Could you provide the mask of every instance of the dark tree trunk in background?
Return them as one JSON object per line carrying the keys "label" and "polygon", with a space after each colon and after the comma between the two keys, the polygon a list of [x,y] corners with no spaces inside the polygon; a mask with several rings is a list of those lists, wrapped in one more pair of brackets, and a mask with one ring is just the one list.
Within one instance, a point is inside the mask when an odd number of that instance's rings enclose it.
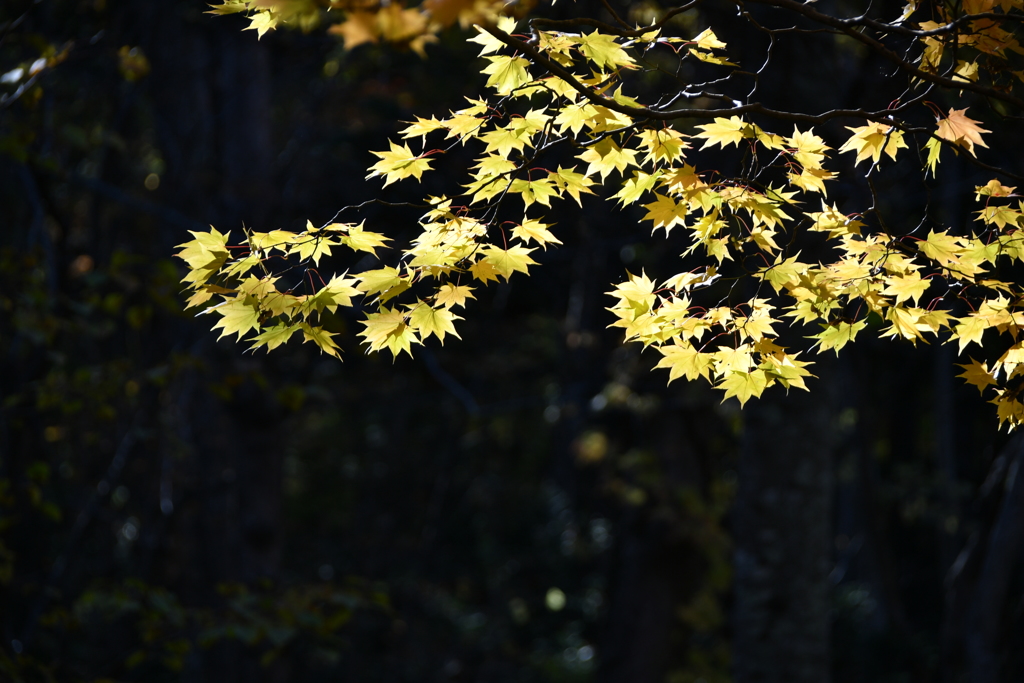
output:
{"label": "dark tree trunk in background", "polygon": [[[260,366],[237,353],[218,349],[202,326],[191,326],[183,337],[199,335],[201,339],[182,344],[181,352],[189,356],[184,373],[198,376],[171,385],[167,392],[183,391],[182,396],[167,396],[164,404],[175,406],[174,429],[185,436],[183,456],[168,464],[180,486],[163,509],[174,516],[170,527],[183,541],[174,543],[167,569],[186,601],[215,604],[217,584],[235,581],[249,582],[278,574],[281,553],[282,451],[281,413],[270,390],[259,381]],[[236,21],[213,20],[202,15],[203,5],[137,2],[138,26],[144,27],[140,42],[152,65],[150,94],[166,170],[161,183],[164,201],[203,224],[212,224],[224,232],[232,230],[237,238],[243,225],[267,231],[276,202],[272,189],[271,76],[268,46]],[[280,678],[227,644],[198,655],[189,665],[189,679],[229,683]],[[180,227],[166,226],[161,251],[191,238]],[[213,384],[221,386],[217,395],[210,392]]]}
{"label": "dark tree trunk in background", "polygon": [[734,670],[736,683],[827,683],[830,679],[830,631],[831,585],[829,581],[833,475],[832,452],[834,421],[827,395],[829,388],[816,381],[812,394],[792,389],[788,395],[776,394],[749,403],[743,412],[744,432],[739,456],[737,497],[734,515],[735,557]]}
{"label": "dark tree trunk in background", "polygon": [[[685,533],[694,523],[663,500],[661,505],[646,506],[627,511],[622,521],[610,576],[611,589],[602,664],[596,679],[600,683],[663,683],[670,670],[674,645],[672,636],[679,626],[678,611],[702,585],[707,569],[703,553]],[[658,453],[667,492],[688,488],[699,491],[704,487],[702,467],[693,444],[687,433],[687,424],[700,419],[684,411],[666,411],[663,441]]]}
{"label": "dark tree trunk in background", "polygon": [[966,637],[966,649],[971,683],[998,683],[1005,679],[1000,675],[1003,670],[1001,653],[1006,651],[1000,639],[1008,606],[1006,602],[1012,571],[1020,558],[1024,532],[1024,474],[1020,471],[1024,462],[1024,439],[1019,435],[1007,446],[1005,454],[1009,461],[1005,481],[1005,490],[999,512],[984,549],[985,553],[967,614]]}

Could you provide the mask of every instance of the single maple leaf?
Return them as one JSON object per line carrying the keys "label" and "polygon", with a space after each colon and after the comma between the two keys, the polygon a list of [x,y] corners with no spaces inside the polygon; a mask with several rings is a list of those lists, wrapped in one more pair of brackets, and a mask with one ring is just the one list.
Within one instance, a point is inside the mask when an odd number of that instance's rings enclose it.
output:
{"label": "single maple leaf", "polygon": [[362,323],[366,329],[358,334],[370,344],[371,350],[379,350],[388,345],[388,338],[404,332],[407,328],[405,321],[405,314],[397,309],[392,309],[382,306],[380,312],[368,314],[366,318]]}
{"label": "single maple leaf", "polygon": [[407,289],[411,286],[410,280],[402,276],[397,269],[390,267],[375,270],[367,271],[355,276],[358,281],[357,288],[368,296],[379,293],[383,302]]}
{"label": "single maple leaf", "polygon": [[490,263],[501,276],[507,281],[516,270],[528,275],[528,266],[537,264],[528,256],[535,249],[518,246],[513,246],[506,250],[492,245],[486,251],[487,255],[484,260]]}
{"label": "single maple leaf", "polygon": [[766,314],[756,314],[750,317],[738,317],[735,322],[736,328],[741,334],[745,338],[749,337],[756,342],[761,340],[765,334],[778,335],[772,327],[772,322],[779,322]]}
{"label": "single maple leaf", "polygon": [[423,172],[430,169],[430,159],[414,154],[407,145],[400,146],[391,140],[389,152],[370,152],[381,159],[370,168],[371,172],[366,179],[381,175],[385,177],[385,187],[393,182],[411,176],[419,180]]}
{"label": "single maple leaf", "polygon": [[417,116],[416,121],[412,123],[406,128],[402,130],[402,138],[406,139],[414,137],[420,137],[425,140],[426,135],[432,131],[445,128],[444,124],[433,116],[429,119],[425,119],[421,117]]}
{"label": "single maple leaf", "polygon": [[486,257],[479,260],[470,266],[469,270],[471,275],[477,280],[483,283],[486,283],[491,280],[498,281],[498,276],[500,272],[490,260]]}
{"label": "single maple leaf", "polygon": [[472,293],[472,288],[468,286],[463,286],[450,284],[446,284],[441,286],[435,297],[435,302],[449,308],[453,306],[460,306],[465,307],[466,299],[475,299]]}
{"label": "single maple leaf", "polygon": [[760,397],[767,385],[769,378],[763,370],[758,369],[747,372],[729,372],[716,386],[725,390],[723,401],[731,397],[736,397],[742,406],[752,397]]}
{"label": "single maple leaf", "polygon": [[851,151],[857,152],[855,164],[859,164],[863,160],[870,158],[873,163],[878,163],[883,152],[895,160],[898,149],[907,147],[902,132],[884,124],[872,121],[866,125],[859,127],[845,127],[854,133],[848,141],[839,149],[840,152]]}
{"label": "single maple leaf", "polygon": [[923,254],[943,266],[950,265],[954,266],[958,264],[960,255],[964,252],[964,248],[959,238],[948,234],[948,230],[938,232],[930,230],[928,237],[918,243],[918,247]]}
{"label": "single maple leaf", "polygon": [[966,149],[972,156],[976,156],[974,146],[988,147],[982,139],[981,134],[992,132],[978,127],[980,122],[969,118],[965,114],[967,108],[959,110],[951,109],[947,118],[938,120],[938,129],[934,135]]}
{"label": "single maple leaf", "polygon": [[997,385],[994,375],[989,370],[986,364],[980,362],[972,359],[970,364],[958,364],[958,366],[964,368],[965,372],[957,376],[965,379],[966,382],[978,388],[981,394],[988,385]]}
{"label": "single maple leaf", "polygon": [[724,148],[730,144],[738,145],[748,134],[750,126],[738,116],[734,116],[728,119],[716,117],[712,123],[697,126],[702,132],[693,136],[706,141],[701,149],[717,144]]}
{"label": "single maple leaf", "polygon": [[747,373],[756,367],[751,354],[752,350],[749,344],[742,344],[736,348],[726,345],[720,346],[714,354],[715,360],[715,371],[718,376],[723,376],[730,372]]}
{"label": "single maple leaf", "polygon": [[255,300],[250,297],[240,296],[232,299],[227,299],[222,303],[207,309],[203,313],[214,311],[223,317],[213,326],[213,330],[224,329],[218,339],[226,335],[237,334],[239,338],[252,329],[260,331],[259,309]]}
{"label": "single maple leaf", "polygon": [[656,368],[669,368],[670,372],[669,382],[684,376],[688,380],[693,381],[700,377],[710,379],[709,375],[714,363],[714,355],[709,353],[700,353],[688,342],[677,342],[675,344],[658,347],[658,351],[663,355]]}
{"label": "single maple leaf", "polygon": [[282,322],[270,327],[266,328],[258,335],[250,339],[253,343],[249,350],[254,350],[263,346],[266,346],[268,352],[286,343],[293,334],[300,329],[298,325],[292,325]]}
{"label": "single maple leaf", "polygon": [[853,323],[841,322],[830,325],[822,332],[812,337],[818,340],[819,353],[833,348],[837,354],[848,343],[853,341],[857,334],[859,332],[866,327],[866,323],[862,320]]}
{"label": "single maple leaf", "polygon": [[588,188],[594,183],[584,174],[575,172],[575,167],[565,169],[559,166],[557,171],[553,172],[549,172],[549,176],[554,182],[559,191],[569,194],[579,206],[582,206],[580,195],[582,193],[593,194],[593,191]]}
{"label": "single maple leaf", "polygon": [[661,175],[660,171],[650,174],[643,171],[634,171],[633,177],[624,183],[622,187],[613,197],[613,199],[618,199],[622,207],[636,202],[646,193],[652,190]]}
{"label": "single maple leaf", "polygon": [[521,225],[513,227],[512,232],[513,237],[519,238],[528,244],[530,240],[536,241],[545,251],[548,244],[562,244],[548,229],[552,225],[542,223],[534,219],[525,219]]}
{"label": "single maple leaf", "polygon": [[959,319],[959,323],[955,328],[953,332],[953,337],[957,338],[959,347],[958,353],[960,353],[971,343],[975,343],[980,345],[985,330],[989,328],[990,324],[985,317],[977,315],[971,315],[967,317]]}
{"label": "single maple leaf", "polygon": [[[385,242],[391,239],[382,234],[363,230],[363,222],[358,225],[342,226],[347,228],[348,232],[347,236],[341,237],[341,242],[355,251],[364,251],[375,255],[375,249],[378,247],[386,247]],[[328,226],[329,229],[334,226]]]}
{"label": "single maple leaf", "polygon": [[340,358],[340,350],[336,343],[331,338],[338,333],[330,332],[319,326],[311,325],[307,323],[301,323],[299,326],[303,333],[304,338],[304,342],[312,342],[319,347],[321,351],[337,358]]}
{"label": "single maple leaf", "polygon": [[675,225],[683,223],[687,214],[687,204],[683,202],[677,202],[670,197],[663,195],[656,195],[656,201],[643,206],[649,212],[644,216],[644,220],[651,220],[654,224],[654,229],[661,227],[665,228],[667,234]]}
{"label": "single maple leaf", "polygon": [[919,273],[913,271],[901,277],[886,278],[887,287],[882,294],[896,296],[895,302],[897,305],[909,299],[917,305],[920,298],[928,288],[930,284],[930,280],[922,279]]}
{"label": "single maple leaf", "polygon": [[420,302],[411,311],[409,325],[417,331],[422,339],[426,339],[432,334],[436,335],[443,346],[445,334],[450,334],[460,339],[452,321],[463,319],[446,308],[434,309],[428,304]]}
{"label": "single maple leaf", "polygon": [[634,61],[615,41],[613,36],[602,34],[595,30],[590,34],[580,35],[577,39],[582,53],[600,69],[614,70],[621,67],[634,68]]}
{"label": "single maple leaf", "polygon": [[527,69],[530,65],[529,61],[522,57],[501,55],[486,57],[492,63],[483,69],[483,73],[490,75],[486,85],[492,88],[500,95],[506,95],[531,80]]}

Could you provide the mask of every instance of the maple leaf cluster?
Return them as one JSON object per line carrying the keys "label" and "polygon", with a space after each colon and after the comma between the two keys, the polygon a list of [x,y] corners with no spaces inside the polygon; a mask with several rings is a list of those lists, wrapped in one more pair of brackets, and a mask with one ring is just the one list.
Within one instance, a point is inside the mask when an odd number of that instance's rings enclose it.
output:
{"label": "maple leaf cluster", "polygon": [[[240,337],[253,331],[253,347],[275,348],[297,332],[335,356],[338,348],[322,325],[323,313],[359,304],[367,311],[361,335],[369,351],[407,352],[430,337],[458,336],[455,325],[476,287],[530,272],[532,252],[561,244],[544,213],[556,200],[581,202],[601,187],[620,208],[635,206],[654,232],[682,231],[687,239],[680,272],[657,279],[631,273],[611,290],[613,325],[657,354],[670,379],[705,380],[742,404],[773,386],[807,389],[810,362],[779,339],[784,330],[797,330],[810,350],[838,352],[867,332],[916,343],[936,340],[981,353],[986,335],[1003,349],[1001,357],[967,361],[963,378],[991,396],[1001,423],[1013,428],[1024,421],[1024,339],[1015,318],[1024,301],[1022,284],[997,274],[1024,257],[1024,203],[997,178],[974,190],[981,207],[973,224],[956,230],[939,226],[897,234],[867,216],[878,209],[842,210],[828,195],[846,154],[848,168],[868,162],[867,177],[917,151],[920,172],[936,173],[944,149],[976,157],[989,132],[962,107],[943,111],[920,95],[880,111],[840,112],[853,121],[837,149],[802,121],[809,118],[736,102],[721,110],[701,110],[675,100],[703,98],[699,88],[681,90],[678,98],[646,104],[627,94],[633,74],[651,70],[649,56],[659,51],[713,70],[731,69],[727,46],[709,27],[691,38],[666,35],[663,25],[629,28],[565,31],[560,23],[536,19],[517,37],[518,20],[507,16],[475,29],[490,93],[443,117],[416,118],[368,171],[386,185],[430,174],[448,146],[471,146],[477,156],[459,193],[426,199],[419,235],[384,267],[323,279],[315,268],[336,245],[376,254],[387,238],[353,224],[333,224],[300,232],[251,233],[233,251],[222,233],[196,234],[179,255],[189,266],[190,305],[220,316],[215,328]],[[929,92],[938,84],[970,88],[994,61],[1022,51],[997,20],[944,16],[945,24],[925,21],[908,34],[922,46],[917,63],[907,63],[912,87]],[[748,172],[733,176],[701,167],[705,153],[741,155]],[[751,112],[785,120],[788,134],[753,123]],[[804,259],[795,246],[811,240],[833,259]],[[907,123],[912,108],[937,113],[932,126]],[[548,163],[557,149],[573,148],[573,163]],[[737,282],[753,282],[753,297],[736,300]],[[301,283],[281,288],[282,272],[301,273]],[[994,5],[978,0],[974,14],[992,14]],[[913,3],[893,26],[900,26],[918,10]],[[250,0],[239,0],[224,7],[256,8]],[[1001,11],[1022,9],[1011,1]]]}
{"label": "maple leaf cluster", "polygon": [[255,30],[260,38],[270,31],[282,26],[294,26],[307,31],[329,22],[328,32],[342,39],[346,48],[351,49],[363,44],[382,42],[405,46],[423,56],[427,45],[436,41],[437,31],[457,23],[467,29],[471,24],[495,21],[506,6],[497,0],[425,0],[418,6],[406,7],[404,2],[380,2],[376,0],[227,0],[221,4],[211,5],[210,14],[244,14],[250,22],[245,30]]}

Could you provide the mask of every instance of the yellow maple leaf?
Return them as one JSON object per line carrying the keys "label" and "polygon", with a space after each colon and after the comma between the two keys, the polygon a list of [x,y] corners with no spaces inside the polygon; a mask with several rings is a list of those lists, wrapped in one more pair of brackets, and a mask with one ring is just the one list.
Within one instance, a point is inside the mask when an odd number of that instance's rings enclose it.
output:
{"label": "yellow maple leaf", "polygon": [[919,323],[921,316],[927,312],[922,309],[894,306],[887,311],[886,317],[892,324],[882,332],[880,336],[898,336],[911,341],[915,344],[918,339],[924,340]]}
{"label": "yellow maple leaf", "polygon": [[465,307],[466,299],[476,299],[472,294],[472,288],[465,285],[455,285],[450,283],[446,283],[440,287],[434,299],[435,302],[449,308],[453,306],[458,306]]}
{"label": "yellow maple leaf", "polygon": [[971,359],[970,364],[958,364],[958,367],[964,368],[965,372],[957,376],[965,379],[966,382],[978,388],[979,393],[983,393],[985,388],[990,385],[998,385],[993,373],[988,369],[987,364]]}
{"label": "yellow maple leaf", "polygon": [[628,272],[628,280],[616,286],[612,292],[607,292],[611,296],[617,297],[620,301],[614,308],[621,308],[633,310],[637,314],[646,313],[658,299],[654,292],[656,285],[643,271],[639,277]]}
{"label": "yellow maple leaf", "polygon": [[342,243],[347,246],[356,251],[361,251],[375,254],[376,247],[386,247],[386,242],[390,239],[382,234],[364,230],[364,222],[357,225],[351,225],[333,224],[326,227],[325,230],[330,230],[334,228],[339,228],[347,231],[347,235],[340,238]]}
{"label": "yellow maple leaf", "polygon": [[676,343],[659,347],[658,350],[663,356],[655,368],[666,368],[670,370],[669,383],[682,376],[691,381],[700,377],[709,380],[714,361],[713,354],[699,352],[688,342],[676,342]]}
{"label": "yellow maple leaf", "polygon": [[401,131],[403,140],[413,137],[420,137],[425,140],[426,135],[435,130],[446,128],[444,124],[433,116],[427,119],[417,116],[416,121],[412,123],[406,128]]}
{"label": "yellow maple leaf", "polygon": [[300,323],[299,328],[303,331],[304,342],[312,342],[324,352],[335,357],[340,357],[339,350],[336,344],[332,339],[337,333],[330,332],[319,326],[314,326],[307,323]]}
{"label": "yellow maple leaf", "polygon": [[221,317],[213,327],[214,330],[219,329],[223,330],[218,339],[226,335],[237,334],[238,338],[254,329],[259,332],[261,326],[259,320],[260,313],[257,301],[251,297],[242,295],[237,297],[228,299],[221,303],[207,309],[201,313],[216,312]]}
{"label": "yellow maple leaf", "polygon": [[473,277],[481,282],[486,283],[491,280],[498,281],[498,276],[500,272],[494,264],[488,258],[482,258],[469,267],[469,271]]}
{"label": "yellow maple leaf", "polygon": [[582,207],[580,193],[594,194],[589,188],[594,183],[584,174],[575,172],[575,167],[566,169],[559,166],[556,172],[549,172],[549,176],[555,184],[560,193],[565,193],[570,195],[578,205]]}
{"label": "yellow maple leaf", "polygon": [[958,237],[949,235],[947,231],[937,232],[931,229],[927,239],[918,243],[919,250],[927,257],[935,260],[939,265],[946,266],[959,264],[960,256],[965,250],[962,242]]}
{"label": "yellow maple leaf", "polygon": [[411,311],[408,324],[418,332],[421,339],[426,339],[433,334],[437,336],[439,341],[443,344],[445,335],[450,334],[460,339],[452,321],[463,319],[446,308],[436,309],[425,303],[419,302]]}
{"label": "yellow maple leaf", "polygon": [[505,280],[509,279],[514,272],[528,273],[528,266],[537,264],[528,256],[535,249],[518,246],[514,246],[504,249],[490,244],[485,250],[485,258]]}
{"label": "yellow maple leaf", "polygon": [[627,167],[636,165],[636,151],[620,148],[613,138],[609,137],[588,148],[576,158],[589,164],[586,175],[592,175],[595,171],[600,174],[602,181],[614,170],[618,170],[621,174]]}
{"label": "yellow maple leaf", "polygon": [[793,135],[785,139],[787,146],[792,150],[791,154],[798,163],[805,168],[818,169],[825,157],[826,152],[830,149],[820,137],[814,134],[812,129],[807,131],[799,131],[795,126]]}
{"label": "yellow maple leaf", "polygon": [[305,310],[313,310],[320,311],[325,309],[333,313],[339,306],[352,307],[352,297],[362,294],[361,290],[356,287],[357,281],[352,278],[348,278],[343,275],[336,275],[314,295],[307,298],[304,304]]}
{"label": "yellow maple leaf", "polygon": [[526,146],[531,144],[530,134],[513,125],[509,125],[491,130],[479,136],[480,140],[486,144],[485,150],[489,153],[495,153],[503,158],[507,158],[512,151],[524,152]]}
{"label": "yellow maple leaf", "polygon": [[530,64],[528,60],[522,57],[499,55],[485,58],[491,62],[482,72],[489,75],[486,85],[492,88],[500,95],[507,95],[517,88],[529,82],[531,78],[527,70]]}
{"label": "yellow maple leaf", "polygon": [[[478,56],[482,56],[499,51],[504,48],[504,43],[494,36],[487,32],[480,26],[472,27],[477,31],[477,35],[467,39],[467,42],[477,43],[482,46]],[[510,29],[501,29],[508,33]]]}
{"label": "yellow maple leaf", "polygon": [[542,223],[534,219],[525,219],[522,224],[513,227],[512,232],[513,237],[520,239],[527,243],[532,240],[538,243],[544,250],[548,244],[562,244],[548,229],[552,225]]}
{"label": "yellow maple leaf", "polygon": [[642,170],[634,171],[633,177],[626,181],[618,192],[612,198],[617,199],[623,207],[636,202],[646,193],[652,190],[659,179],[661,174],[660,170],[650,174]]}
{"label": "yellow maple leaf", "polygon": [[767,314],[767,312],[760,311],[755,313],[749,317],[737,316],[734,321],[737,331],[741,334],[741,338],[749,338],[756,342],[760,341],[767,334],[774,336],[778,335],[772,327],[772,323],[779,322]]}
{"label": "yellow maple leaf", "polygon": [[519,194],[526,208],[534,203],[538,203],[545,206],[550,207],[550,198],[558,196],[558,190],[550,178],[542,178],[535,180],[528,180],[520,178],[514,180],[509,184],[508,191],[510,193]]}
{"label": "yellow maple leaf", "polygon": [[405,277],[396,269],[392,267],[383,267],[385,268],[362,272],[354,278],[359,282],[355,286],[368,296],[379,293],[383,302],[408,289],[411,285],[411,281]]}
{"label": "yellow maple leaf", "polygon": [[682,151],[688,147],[683,134],[671,128],[664,128],[660,129],[646,129],[640,132],[640,138],[642,145],[648,151],[643,163],[654,161],[672,163],[682,156]]}
{"label": "yellow maple leaf", "polygon": [[1020,367],[1024,365],[1024,343],[1017,342],[1002,354],[993,367],[993,373],[997,372],[1001,367],[1007,378],[1012,378],[1017,374]]}
{"label": "yellow maple leaf", "polygon": [[253,249],[267,252],[271,252],[276,249],[286,254],[290,251],[292,245],[298,235],[290,231],[280,230],[273,230],[267,233],[254,232],[249,234],[249,243]]}
{"label": "yellow maple leaf", "polygon": [[846,344],[853,341],[858,333],[866,327],[866,322],[862,320],[851,323],[843,321],[828,325],[822,332],[811,337],[818,340],[817,345],[820,353],[821,352],[831,349],[835,350],[837,354]]}
{"label": "yellow maple leaf", "polygon": [[997,416],[1001,427],[1004,422],[1008,423],[1010,432],[1024,421],[1024,405],[1015,398],[1015,394],[1012,394],[1003,390],[996,390],[1000,394],[989,402],[997,406]]}
{"label": "yellow maple leaf", "polygon": [[253,343],[249,350],[254,350],[263,346],[266,346],[268,352],[286,343],[293,334],[300,329],[300,326],[282,322],[270,327],[264,328],[262,332],[251,339]]}
{"label": "yellow maple leaf", "polygon": [[960,353],[971,343],[975,343],[980,345],[984,332],[990,325],[989,321],[983,316],[973,314],[967,317],[959,319],[959,324],[957,324],[953,331],[953,337],[958,339],[959,348],[958,353]]}
{"label": "yellow maple leaf", "polygon": [[419,180],[423,172],[430,169],[430,159],[414,154],[407,145],[400,146],[391,140],[389,152],[370,152],[381,159],[371,167],[367,179],[381,175],[385,177],[384,187],[396,181],[410,176]]}
{"label": "yellow maple leaf", "polygon": [[928,153],[926,161],[926,166],[934,178],[936,175],[936,169],[939,162],[942,145],[941,141],[935,138],[929,138],[925,144],[925,148]]}
{"label": "yellow maple leaf", "polygon": [[737,347],[721,346],[714,352],[715,364],[715,372],[720,378],[731,372],[746,373],[756,366],[752,356],[752,347],[748,344],[742,344]]}
{"label": "yellow maple leaf", "polygon": [[380,31],[376,19],[376,14],[358,10],[347,13],[345,22],[333,25],[329,28],[328,32],[342,37],[344,48],[350,50],[364,43],[376,43],[380,35]]}
{"label": "yellow maple leaf", "polygon": [[210,300],[216,294],[231,294],[235,292],[233,290],[216,285],[200,285],[186,302],[186,309],[200,306]]}
{"label": "yellow maple leaf", "polygon": [[1012,196],[1017,187],[1002,186],[1002,183],[996,179],[992,179],[985,186],[975,186],[976,196],[976,200],[980,200],[981,196],[986,196],[1001,197]]}
{"label": "yellow maple leaf", "polygon": [[913,301],[916,306],[920,298],[930,285],[930,280],[922,279],[918,272],[913,271],[901,277],[884,278],[887,286],[882,293],[889,296],[895,296],[897,305],[909,299]]}
{"label": "yellow maple leaf", "polygon": [[244,30],[256,30],[259,38],[263,37],[267,31],[275,29],[279,22],[279,18],[274,15],[269,9],[263,11],[259,11],[248,17],[250,24]]}
{"label": "yellow maple leaf", "polygon": [[383,305],[377,313],[368,314],[366,319],[362,323],[366,329],[358,334],[370,343],[371,350],[378,350],[386,346],[388,337],[400,334],[405,327],[405,314],[399,309],[391,309]]}
{"label": "yellow maple leaf", "polygon": [[663,226],[667,234],[675,225],[683,224],[687,213],[687,205],[664,195],[656,195],[656,201],[643,206],[648,211],[643,220],[650,220],[654,223],[653,230]]}
{"label": "yellow maple leaf", "polygon": [[862,161],[870,158],[873,163],[878,163],[883,152],[895,160],[897,151],[902,148],[907,148],[902,132],[888,125],[872,121],[860,127],[845,127],[854,133],[839,150],[840,152],[854,151],[858,154],[854,163],[858,164]]}
{"label": "yellow maple leaf", "polygon": [[760,397],[770,381],[767,375],[763,370],[757,369],[749,372],[730,372],[715,386],[725,390],[723,402],[731,397],[736,397],[742,406],[752,397]]}
{"label": "yellow maple leaf", "polygon": [[183,250],[175,255],[188,264],[190,271],[182,282],[193,282],[197,286],[203,283],[211,276],[218,271],[231,255],[226,246],[230,233],[221,233],[211,226],[210,232],[204,233],[189,231],[195,239],[176,246]]}
{"label": "yellow maple leaf", "polygon": [[946,140],[966,149],[971,155],[976,156],[974,146],[988,147],[981,138],[981,134],[992,132],[978,127],[980,122],[969,118],[965,114],[967,108],[959,110],[951,109],[947,117],[938,121],[938,127],[935,135],[940,138]]}
{"label": "yellow maple leaf", "polygon": [[577,39],[581,52],[600,69],[614,70],[618,68],[634,68],[635,61],[615,42],[614,36],[602,34],[595,30],[590,34],[582,34]]}
{"label": "yellow maple leaf", "polygon": [[778,294],[789,285],[797,283],[810,267],[809,264],[803,263],[798,260],[799,254],[783,260],[781,255],[777,256],[774,263],[760,271],[762,278],[770,283]]}
{"label": "yellow maple leaf", "polygon": [[745,137],[750,137],[749,130],[751,126],[736,115],[728,119],[722,118],[715,118],[712,123],[697,126],[702,132],[694,135],[694,137],[706,140],[701,149],[717,144],[724,149],[727,145],[734,144],[738,145]]}
{"label": "yellow maple leaf", "polygon": [[794,387],[809,391],[804,379],[816,377],[805,368],[813,363],[796,360],[798,354],[786,354],[784,349],[776,345],[770,340],[765,337],[755,348],[761,353],[764,360],[759,368],[764,370],[769,380],[774,379],[787,389]]}

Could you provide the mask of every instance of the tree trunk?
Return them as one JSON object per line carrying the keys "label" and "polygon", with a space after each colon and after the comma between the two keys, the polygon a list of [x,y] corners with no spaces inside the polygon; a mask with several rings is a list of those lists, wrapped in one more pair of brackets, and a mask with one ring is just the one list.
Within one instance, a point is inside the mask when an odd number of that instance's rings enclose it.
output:
{"label": "tree trunk", "polygon": [[827,683],[830,679],[830,551],[832,504],[832,424],[826,387],[815,387],[813,395],[794,389],[784,396],[771,396],[749,404],[744,411],[744,430],[738,465],[738,493],[735,511],[735,632],[733,658],[736,683]]}
{"label": "tree trunk", "polygon": [[[226,358],[206,332],[193,327],[181,332],[180,346],[191,356],[183,372],[198,375],[184,384],[195,388],[181,397],[169,395],[164,402],[175,407],[175,423],[188,437],[183,456],[168,463],[176,472],[160,486],[176,481],[173,495],[160,500],[165,513],[173,516],[167,578],[187,602],[217,606],[220,599],[215,587],[225,582],[251,582],[278,574],[283,537],[280,512],[283,440],[280,410],[270,391],[257,380],[265,370],[258,361],[240,358],[234,348]],[[147,29],[140,42],[151,63],[150,93],[166,171],[160,185],[167,202],[194,219],[238,234],[243,225],[266,230],[276,201],[272,192],[271,75],[268,45],[229,17],[211,21],[192,3],[134,3],[137,23]],[[196,651],[185,672],[190,679],[227,683],[279,679],[281,671],[260,669],[253,653],[243,653],[238,644],[223,644],[206,651]],[[166,226],[162,232],[164,253],[190,237],[178,226]],[[201,333],[201,341],[183,341]]]}
{"label": "tree trunk", "polygon": [[1001,679],[1002,667],[999,638],[1006,608],[1006,598],[1012,571],[1021,553],[1021,545],[1024,540],[1024,473],[1020,472],[1024,459],[1024,439],[1018,435],[1007,447],[1010,460],[1006,477],[1004,497],[994,526],[989,537],[984,558],[968,612],[966,646],[972,683],[998,683]]}

